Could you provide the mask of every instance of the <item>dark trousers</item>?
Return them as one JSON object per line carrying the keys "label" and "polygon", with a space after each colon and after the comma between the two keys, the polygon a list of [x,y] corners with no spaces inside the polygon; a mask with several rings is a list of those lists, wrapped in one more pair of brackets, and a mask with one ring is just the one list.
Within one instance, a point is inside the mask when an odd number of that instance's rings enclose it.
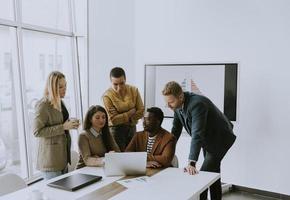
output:
{"label": "dark trousers", "polygon": [[[220,170],[221,160],[217,158],[213,155],[205,151],[203,151],[204,155],[204,161],[201,167],[200,171],[203,171],[220,173]],[[211,200],[221,200],[222,198],[221,179],[218,179],[217,181],[210,186],[210,192]],[[208,190],[206,190],[200,194],[200,200],[206,200],[207,198],[207,194]]]}
{"label": "dark trousers", "polygon": [[136,126],[126,125],[116,125],[118,126],[114,126],[110,127],[110,131],[112,134],[115,140],[119,147],[122,152],[125,151],[125,150],[127,146],[130,142],[134,135],[136,131]]}

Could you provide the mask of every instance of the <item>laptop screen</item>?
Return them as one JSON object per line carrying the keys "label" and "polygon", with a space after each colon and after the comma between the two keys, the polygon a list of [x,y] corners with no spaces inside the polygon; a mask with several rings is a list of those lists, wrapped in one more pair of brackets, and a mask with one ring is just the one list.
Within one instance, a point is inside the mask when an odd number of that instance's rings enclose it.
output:
{"label": "laptop screen", "polygon": [[121,153],[106,153],[105,156],[105,172],[106,176],[115,176],[134,175],[144,175],[146,174],[146,170],[147,152],[123,152]]}

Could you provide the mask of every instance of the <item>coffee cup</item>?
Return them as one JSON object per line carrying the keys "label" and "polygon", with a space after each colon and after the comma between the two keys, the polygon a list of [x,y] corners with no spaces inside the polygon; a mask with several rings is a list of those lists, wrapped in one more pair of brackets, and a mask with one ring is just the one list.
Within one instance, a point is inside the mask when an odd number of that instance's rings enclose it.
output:
{"label": "coffee cup", "polygon": [[80,120],[76,118],[71,118],[68,120],[75,122],[79,124],[79,122]]}

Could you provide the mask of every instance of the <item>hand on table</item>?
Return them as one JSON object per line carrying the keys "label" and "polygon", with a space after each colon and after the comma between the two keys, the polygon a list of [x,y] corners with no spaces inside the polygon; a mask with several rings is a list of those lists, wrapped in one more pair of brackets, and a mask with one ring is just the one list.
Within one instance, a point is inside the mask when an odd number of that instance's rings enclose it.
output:
{"label": "hand on table", "polygon": [[147,166],[145,167],[150,168],[157,168],[162,167],[162,165],[156,161],[148,161],[147,164]]}
{"label": "hand on table", "polygon": [[188,172],[190,175],[194,175],[198,173],[198,169],[197,171],[196,167],[189,165],[188,166],[184,168],[184,172]]}

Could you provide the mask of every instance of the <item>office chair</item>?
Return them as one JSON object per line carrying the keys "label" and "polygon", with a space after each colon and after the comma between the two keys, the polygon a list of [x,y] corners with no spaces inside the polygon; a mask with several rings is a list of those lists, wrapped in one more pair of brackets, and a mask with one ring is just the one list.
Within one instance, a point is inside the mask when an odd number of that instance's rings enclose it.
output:
{"label": "office chair", "polygon": [[178,159],[176,155],[174,155],[174,156],[171,163],[174,168],[178,168],[179,166]]}
{"label": "office chair", "polygon": [[74,170],[75,170],[77,164],[79,160],[79,153],[73,150],[71,152],[71,165],[68,165],[68,172],[70,172]]}
{"label": "office chair", "polygon": [[23,179],[19,176],[15,174],[10,173],[6,173],[8,174],[0,175],[0,196],[2,196],[9,193],[14,192],[16,191],[24,188],[28,186],[27,185]]}

